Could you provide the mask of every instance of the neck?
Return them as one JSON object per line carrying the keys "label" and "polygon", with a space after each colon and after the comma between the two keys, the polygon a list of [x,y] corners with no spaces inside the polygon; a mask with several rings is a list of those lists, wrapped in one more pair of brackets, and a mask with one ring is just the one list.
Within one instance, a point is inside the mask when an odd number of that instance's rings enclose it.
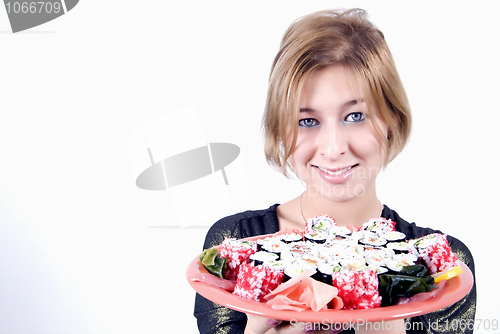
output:
{"label": "neck", "polygon": [[336,223],[340,226],[354,226],[359,227],[371,218],[379,217],[383,207],[376,195],[375,191],[370,193],[366,193],[362,196],[356,197],[347,201],[339,202],[335,202],[316,194],[310,195],[312,194],[306,190],[301,196],[301,212],[305,220],[317,215],[327,215],[335,219]]}

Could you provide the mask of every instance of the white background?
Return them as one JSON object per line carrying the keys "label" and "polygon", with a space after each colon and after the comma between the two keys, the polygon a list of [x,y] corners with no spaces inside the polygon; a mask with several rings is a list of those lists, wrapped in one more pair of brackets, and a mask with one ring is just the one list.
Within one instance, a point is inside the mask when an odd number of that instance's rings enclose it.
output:
{"label": "white background", "polygon": [[[232,210],[260,209],[298,196],[302,186],[285,179],[266,165],[261,148],[260,120],[265,100],[267,77],[282,34],[293,20],[315,10],[336,7],[362,7],[383,31],[392,50],[412,104],[415,127],[408,147],[380,177],[379,195],[383,202],[399,212],[402,218],[439,229],[462,239],[475,255],[478,296],[477,319],[499,319],[497,303],[500,296],[497,282],[498,204],[498,101],[498,1],[420,1],[412,5],[399,1],[227,1],[81,1],[71,12],[49,23],[19,34],[10,33],[5,13],[0,10],[0,262],[0,330],[1,334],[36,333],[196,333],[193,292],[183,277],[187,263],[200,252],[207,228],[193,229],[172,228],[172,208],[166,192],[149,192],[136,188],[129,155],[128,137],[140,124],[187,106],[197,107],[208,142],[230,142],[239,146],[248,184],[247,198]],[[171,124],[190,130],[180,113]]]}

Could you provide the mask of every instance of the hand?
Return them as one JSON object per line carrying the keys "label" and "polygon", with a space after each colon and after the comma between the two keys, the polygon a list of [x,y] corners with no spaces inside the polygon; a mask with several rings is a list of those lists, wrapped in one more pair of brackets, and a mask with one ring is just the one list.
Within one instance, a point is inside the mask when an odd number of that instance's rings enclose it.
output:
{"label": "hand", "polygon": [[292,334],[309,333],[316,333],[321,334],[326,333],[331,334],[340,332],[339,330],[335,330],[334,326],[320,326],[320,324],[316,323],[317,329],[314,328],[314,323],[290,322],[273,319],[268,318],[251,314],[247,314],[248,322],[245,330],[245,334],[261,334],[266,333],[270,334],[273,333],[284,334],[288,333]]}

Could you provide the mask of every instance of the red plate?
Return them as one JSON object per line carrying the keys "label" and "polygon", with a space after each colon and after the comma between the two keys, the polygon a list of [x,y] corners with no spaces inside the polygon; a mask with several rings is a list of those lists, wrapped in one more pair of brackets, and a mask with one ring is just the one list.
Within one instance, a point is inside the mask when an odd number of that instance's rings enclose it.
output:
{"label": "red plate", "polygon": [[[465,297],[472,287],[473,283],[473,276],[471,271],[463,262],[458,261],[464,273],[447,281],[441,292],[435,297],[423,302],[414,302],[406,304],[369,309],[353,310],[326,310],[317,312],[310,310],[300,312],[288,310],[274,310],[268,304],[254,301],[235,296],[231,293],[215,286],[202,282],[195,282],[188,279],[189,284],[201,295],[214,302],[232,309],[246,313],[264,316],[275,319],[288,321],[293,320],[304,322],[350,322],[358,320],[362,320],[368,322],[372,322],[384,320],[392,320],[417,316],[433,312],[455,303]],[[187,277],[196,273],[208,273],[197,257],[190,262],[186,272]],[[256,238],[248,238],[255,240],[264,236],[260,236]]]}

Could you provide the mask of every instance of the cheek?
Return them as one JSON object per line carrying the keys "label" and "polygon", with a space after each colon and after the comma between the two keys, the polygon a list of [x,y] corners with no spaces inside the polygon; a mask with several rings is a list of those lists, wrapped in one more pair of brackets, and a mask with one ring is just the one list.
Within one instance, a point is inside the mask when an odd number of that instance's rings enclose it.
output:
{"label": "cheek", "polygon": [[308,162],[313,158],[314,154],[313,144],[312,146],[305,137],[299,134],[294,150],[291,155],[288,161],[292,167],[296,175],[301,179],[308,178]]}
{"label": "cheek", "polygon": [[353,137],[351,148],[353,150],[354,154],[371,164],[382,164],[385,159],[385,148],[381,145],[380,141],[374,133],[370,132],[365,132]]}
{"label": "cheek", "polygon": [[307,145],[302,145],[301,143],[297,142],[297,144],[289,160],[291,165],[295,168],[302,166],[307,163],[310,159],[310,155],[307,149],[306,150]]}

